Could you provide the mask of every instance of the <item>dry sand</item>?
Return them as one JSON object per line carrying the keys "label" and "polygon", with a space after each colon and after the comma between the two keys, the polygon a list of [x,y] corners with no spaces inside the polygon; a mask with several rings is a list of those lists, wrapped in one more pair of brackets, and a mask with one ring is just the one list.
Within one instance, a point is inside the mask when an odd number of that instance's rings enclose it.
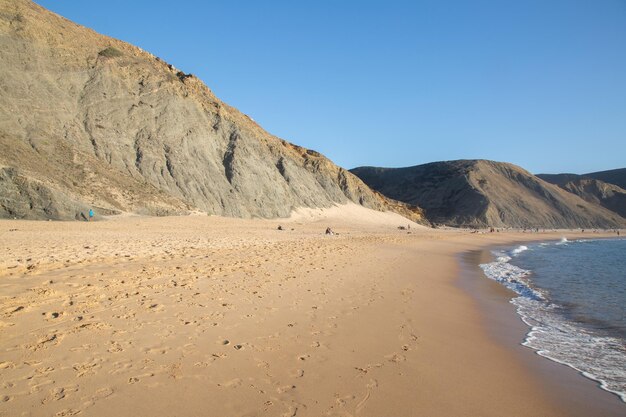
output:
{"label": "dry sand", "polygon": [[[397,230],[409,222],[397,216],[348,206],[324,211],[303,209],[289,220],[242,220],[203,216],[155,218],[125,217],[99,222],[54,222],[0,221],[0,416],[296,416],[552,416],[583,415],[595,407],[574,411],[510,348],[496,341],[479,305],[459,285],[459,252],[532,237],[524,234],[472,234],[462,231],[428,229],[412,224],[410,230]],[[328,225],[337,233],[332,237],[323,234]],[[539,237],[561,238],[562,232]],[[624,411],[620,404],[610,410]]]}

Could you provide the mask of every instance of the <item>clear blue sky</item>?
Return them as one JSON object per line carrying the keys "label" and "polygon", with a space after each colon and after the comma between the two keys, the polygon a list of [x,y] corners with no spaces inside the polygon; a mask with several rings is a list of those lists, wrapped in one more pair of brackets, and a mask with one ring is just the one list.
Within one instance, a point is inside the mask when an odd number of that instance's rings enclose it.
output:
{"label": "clear blue sky", "polygon": [[626,0],[360,1],[131,1],[39,0],[39,4],[101,33],[133,43],[203,80],[221,99],[251,116],[271,133],[302,146],[318,150],[345,168],[363,165],[398,167],[449,159],[481,158],[512,162],[534,172],[585,172],[626,167]]}

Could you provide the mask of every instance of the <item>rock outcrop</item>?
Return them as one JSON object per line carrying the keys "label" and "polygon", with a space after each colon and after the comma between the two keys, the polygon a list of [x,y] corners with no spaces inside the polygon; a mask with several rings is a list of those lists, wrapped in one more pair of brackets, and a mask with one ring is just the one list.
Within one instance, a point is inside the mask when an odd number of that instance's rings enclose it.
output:
{"label": "rock outcrop", "polygon": [[601,171],[583,174],[584,177],[590,178],[602,181],[606,183],[615,185],[621,188],[626,190],[626,168],[620,168],[611,170]]}
{"label": "rock outcrop", "polygon": [[619,215],[546,182],[517,166],[505,163],[482,160],[459,160],[433,163],[411,167],[394,169],[388,168],[362,167],[350,170],[372,188],[391,198],[417,205],[423,208],[428,219],[434,223],[455,226],[484,227],[489,226],[497,227],[582,228],[598,227],[603,228],[623,227],[626,223]]}
{"label": "rock outcrop", "polygon": [[538,177],[546,181],[554,184],[569,192],[577,195],[586,201],[602,206],[618,214],[626,219],[626,190],[616,185],[607,183],[603,181],[589,177],[585,174],[581,175],[571,174],[539,174]]}
{"label": "rock outcrop", "polygon": [[74,219],[87,207],[96,207],[101,214],[128,211],[160,215],[179,213],[194,209],[225,216],[269,218],[288,215],[295,207],[326,207],[351,201],[376,210],[393,210],[418,222],[425,220],[420,209],[390,200],[371,190],[356,177],[318,153],[292,144],[268,134],[250,118],[222,102],[197,78],[132,45],[102,35],[73,23],[26,0],[2,0],[0,7],[0,217]]}

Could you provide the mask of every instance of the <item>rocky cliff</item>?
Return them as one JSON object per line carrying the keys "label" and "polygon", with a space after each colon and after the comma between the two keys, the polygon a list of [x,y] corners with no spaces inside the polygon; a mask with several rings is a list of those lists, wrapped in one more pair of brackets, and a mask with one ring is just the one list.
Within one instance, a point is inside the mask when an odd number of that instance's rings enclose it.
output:
{"label": "rocky cliff", "polygon": [[546,182],[515,165],[483,160],[459,160],[433,163],[411,167],[394,169],[369,167],[361,167],[350,170],[372,188],[392,198],[422,207],[428,219],[435,223],[459,226],[529,227],[552,228],[599,227],[604,228],[623,227],[626,221],[617,214]]}
{"label": "rocky cliff", "polygon": [[626,168],[620,168],[611,170],[601,171],[583,174],[584,177],[590,178],[602,181],[606,183],[615,185],[621,188],[626,190]]}
{"label": "rocky cliff", "polygon": [[316,152],[299,147],[268,134],[250,118],[222,102],[197,78],[132,45],[101,35],[73,23],[26,0],[1,0],[0,8],[0,217],[75,219],[88,207],[96,207],[99,213],[130,211],[156,215],[178,213],[193,209],[226,216],[268,218],[288,215],[295,207],[324,207],[351,201],[376,210],[394,210],[416,221],[423,221],[422,210],[390,200],[371,190],[353,175]]}
{"label": "rocky cliff", "polygon": [[626,218],[626,190],[616,185],[607,183],[603,181],[589,177],[585,174],[581,175],[571,174],[539,174],[538,177],[546,181],[554,184],[569,192],[577,195],[586,201],[602,206]]}

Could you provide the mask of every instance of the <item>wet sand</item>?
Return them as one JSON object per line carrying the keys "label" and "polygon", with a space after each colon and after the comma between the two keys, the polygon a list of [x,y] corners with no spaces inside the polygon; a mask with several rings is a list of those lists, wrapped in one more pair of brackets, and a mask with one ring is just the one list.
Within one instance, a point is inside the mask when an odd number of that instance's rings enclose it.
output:
{"label": "wet sand", "polygon": [[[127,217],[92,223],[0,221],[0,412],[1,416],[110,416],[165,415],[188,416],[418,416],[567,416],[572,410],[551,385],[522,359],[514,347],[498,339],[484,307],[459,286],[459,253],[528,238],[527,234],[472,234],[463,231],[426,229],[413,224],[409,231],[396,229],[408,222],[393,215],[374,214],[355,208],[302,212],[290,220],[242,220],[203,216],[156,218]],[[329,225],[336,234],[329,237],[322,233]],[[560,238],[562,233],[541,236]]]}
{"label": "wet sand", "polygon": [[[597,382],[584,377],[576,370],[537,355],[535,351],[520,344],[530,329],[515,312],[515,306],[509,302],[516,294],[500,284],[486,278],[478,265],[493,261],[492,248],[466,252],[459,256],[463,271],[459,281],[460,287],[469,292],[477,304],[489,331],[489,335],[495,342],[511,348],[526,369],[538,377],[543,390],[550,393],[551,400],[559,404],[561,408],[569,410],[568,415],[581,417],[593,415],[612,416],[623,415],[626,411],[626,405],[616,395],[602,390]],[[512,243],[502,248],[516,246]],[[528,243],[528,241],[520,241],[516,243]]]}

